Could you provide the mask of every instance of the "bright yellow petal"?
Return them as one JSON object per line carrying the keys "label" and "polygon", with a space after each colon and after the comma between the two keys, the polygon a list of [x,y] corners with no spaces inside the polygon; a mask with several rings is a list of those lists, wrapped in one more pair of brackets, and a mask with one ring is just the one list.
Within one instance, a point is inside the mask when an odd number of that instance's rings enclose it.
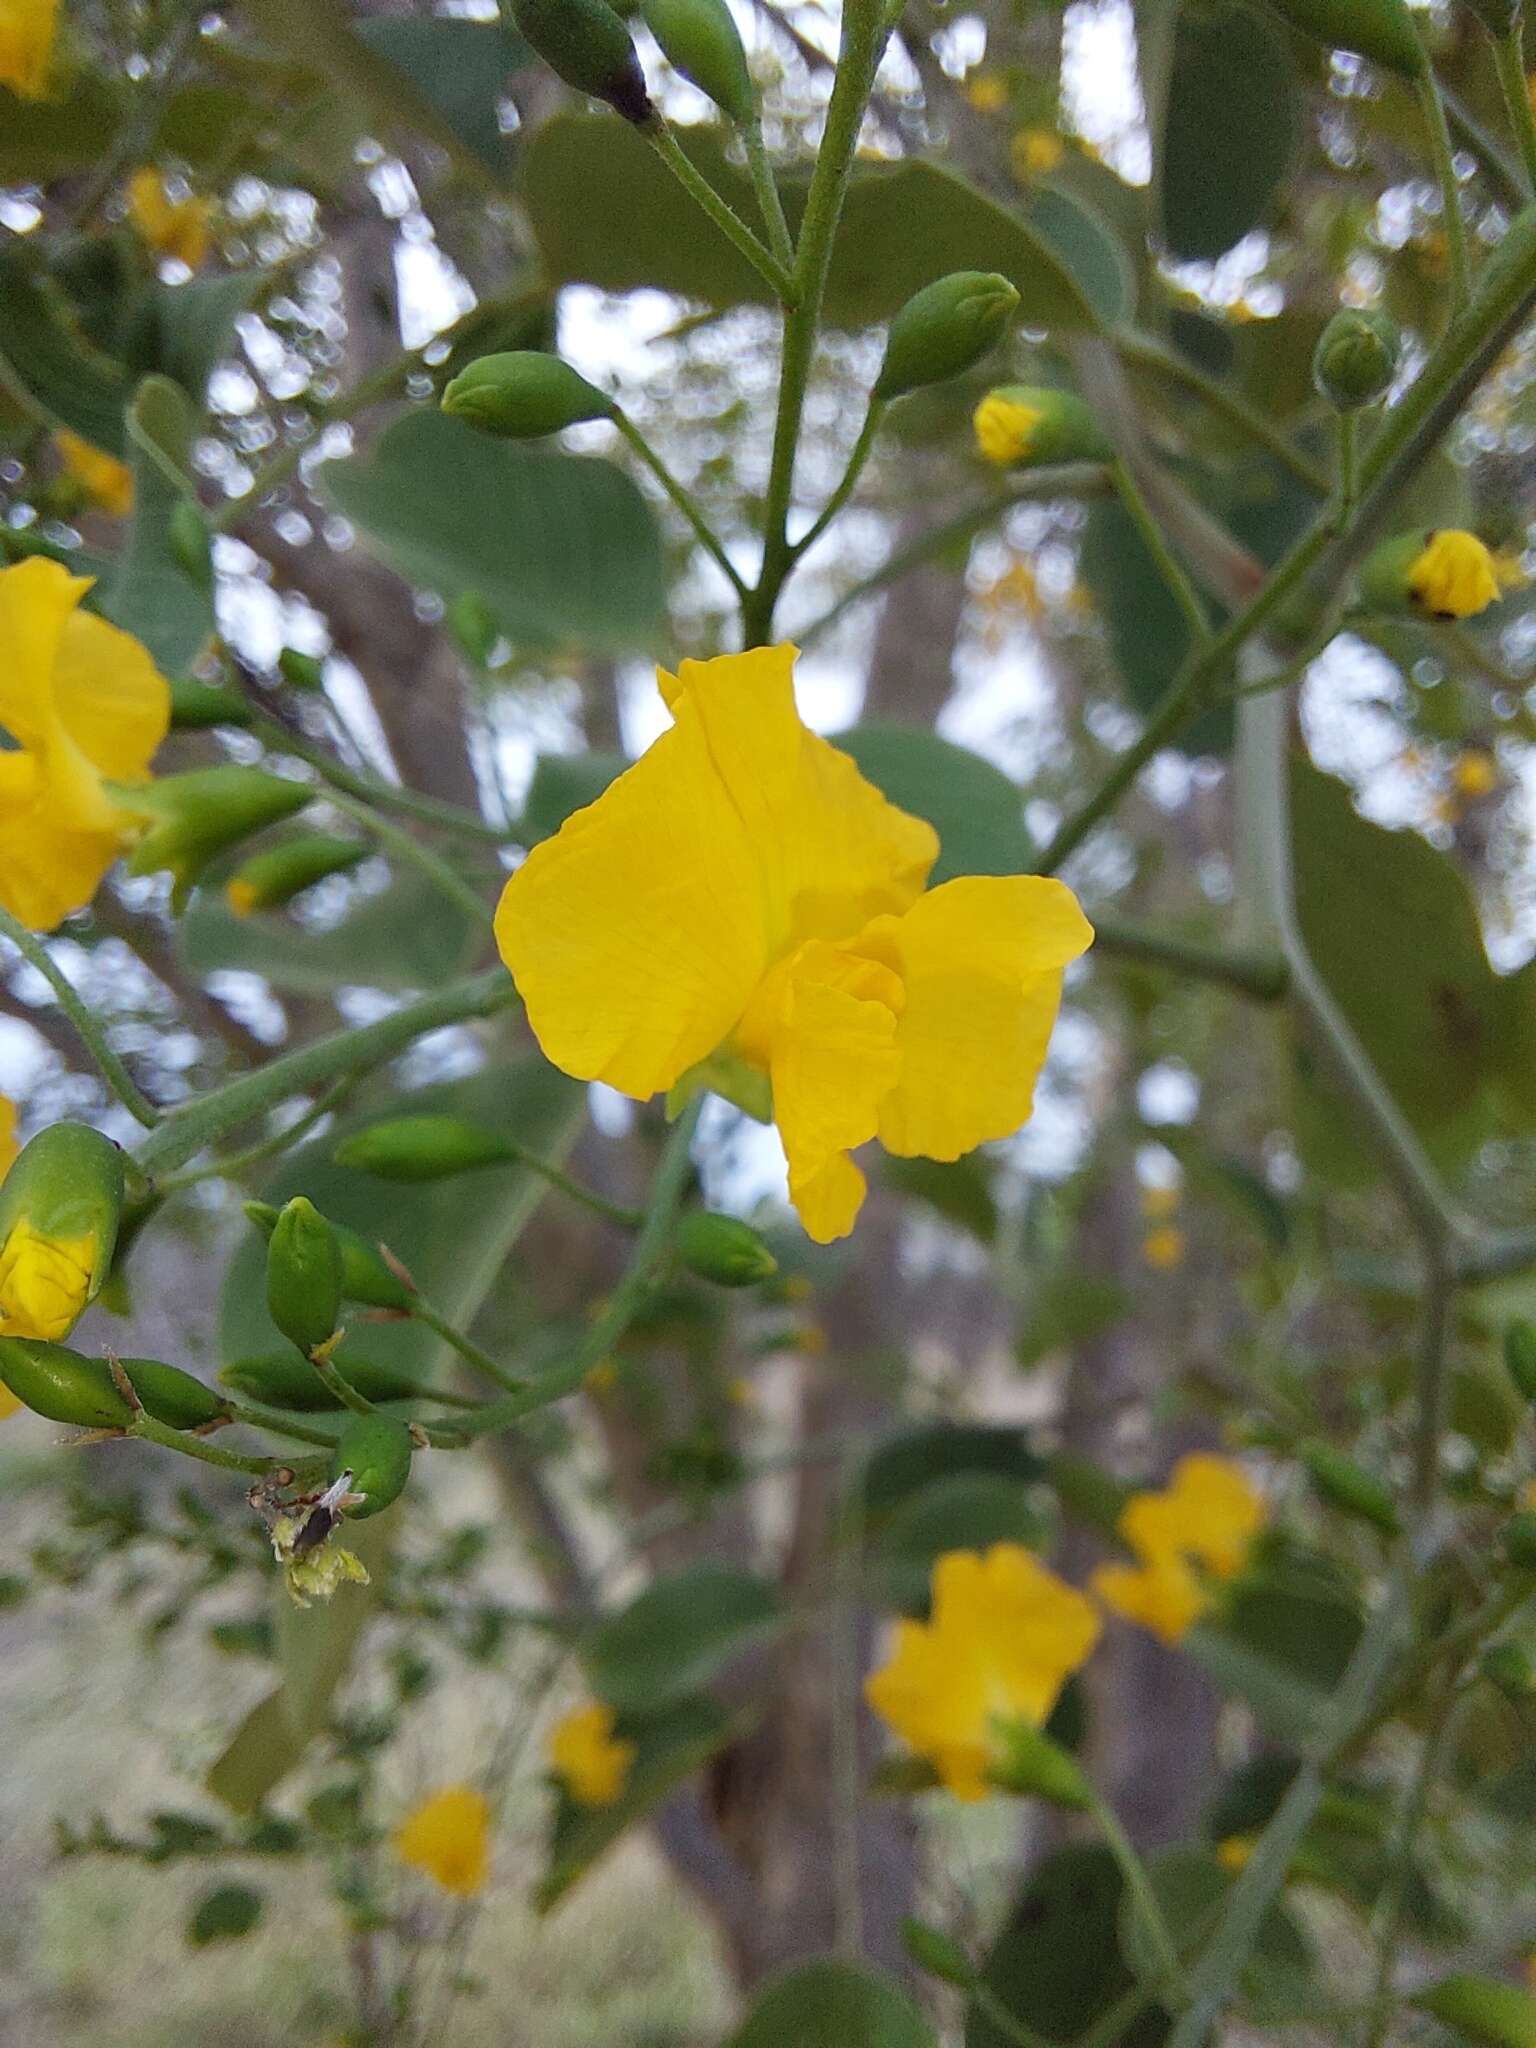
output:
{"label": "bright yellow petal", "polygon": [[61,724],[87,760],[107,779],[131,783],[145,778],[154,754],[169,729],[171,702],[169,686],[145,647],[131,635],[93,614],[77,610],[66,620],[58,645],[54,678],[54,699]]}
{"label": "bright yellow petal", "polygon": [[22,748],[40,746],[55,726],[54,680],[57,655],[67,622],[92,584],[90,580],[72,576],[59,564],[37,555],[0,571],[0,725]]}
{"label": "bright yellow petal", "polygon": [[665,1089],[719,1045],[739,1018],[768,964],[761,889],[742,823],[711,761],[701,721],[685,703],[674,725],[592,805],[572,815],[557,834],[535,847],[505,887],[495,922],[498,947],[526,1006],[532,1030],[551,1063],[580,1079],[601,1080],[639,1099]]}
{"label": "bright yellow petal", "polygon": [[1252,1545],[1266,1519],[1265,1503],[1240,1466],[1230,1460],[1208,1453],[1191,1453],[1177,1463],[1168,1490],[1183,1519],[1182,1548],[1220,1578],[1233,1578],[1244,1568]]}
{"label": "bright yellow petal", "polygon": [[758,869],[770,958],[776,958],[798,939],[844,939],[874,916],[903,911],[917,896],[938,853],[938,837],[927,823],[899,810],[862,776],[852,760],[803,726],[795,705],[792,676],[795,648],[784,646],[680,664],[677,676],[659,675],[662,692],[675,716],[690,704],[702,723],[714,766],[742,823]]}
{"label": "bright yellow petal", "polygon": [[956,879],[926,894],[900,919],[881,919],[854,943],[892,965],[907,993],[896,1036],[902,1071],[882,1110],[878,1135],[884,1147],[898,1155],[953,1160],[982,1142],[1010,1135],[1026,1123],[1060,1001],[1063,967],[1091,944],[1092,931],[1070,891],[1058,881],[1033,877]]}
{"label": "bright yellow petal", "polygon": [[0,903],[32,930],[44,933],[89,902],[122,848],[119,830],[95,832],[75,830],[59,821],[48,799],[49,786],[39,761],[29,753],[0,752]]}
{"label": "bright yellow petal", "polygon": [[419,1804],[396,1831],[392,1843],[399,1860],[430,1875],[446,1891],[465,1898],[483,1891],[490,1872],[490,1809],[485,1797],[471,1786],[447,1786]]}
{"label": "bright yellow petal", "polygon": [[16,1104],[8,1098],[0,1096],[0,1181],[20,1151],[16,1131],[18,1116]]}
{"label": "bright yellow petal", "polygon": [[0,0],[0,84],[8,86],[22,99],[46,98],[59,0]]}
{"label": "bright yellow petal", "polygon": [[1210,1604],[1190,1569],[1176,1557],[1140,1566],[1105,1565],[1092,1574],[1092,1591],[1114,1614],[1145,1627],[1168,1646],[1177,1644]]}
{"label": "bright yellow petal", "polygon": [[908,1619],[896,1624],[892,1653],[884,1665],[866,1679],[865,1694],[872,1711],[915,1752],[939,1764],[942,1757],[953,1771],[968,1755],[979,1765],[975,1777],[985,1770],[988,1703],[984,1678],[978,1661],[965,1653],[965,1644],[945,1640],[935,1628]]}

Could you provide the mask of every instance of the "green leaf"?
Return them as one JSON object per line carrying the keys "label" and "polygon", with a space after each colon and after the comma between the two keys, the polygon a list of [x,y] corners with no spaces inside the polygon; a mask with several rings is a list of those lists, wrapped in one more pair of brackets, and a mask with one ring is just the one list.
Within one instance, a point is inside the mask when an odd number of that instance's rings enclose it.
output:
{"label": "green leaf", "polygon": [[0,184],[45,184],[68,173],[95,166],[109,146],[122,112],[123,93],[117,86],[84,71],[71,80],[64,94],[42,101],[24,100],[0,86]]}
{"label": "green leaf", "polygon": [[383,18],[355,22],[355,33],[364,44],[402,74],[460,140],[496,173],[505,168],[510,144],[499,123],[499,105],[508,76],[528,63],[531,54],[520,36],[501,23],[448,19]]}
{"label": "green leaf", "polygon": [[897,806],[929,822],[939,834],[942,850],[929,879],[932,887],[959,875],[1008,875],[1029,872],[1035,851],[1023,823],[1023,794],[1004,772],[976,753],[919,728],[870,723],[831,736],[832,744],[851,756],[863,774]]}
{"label": "green leaf", "polygon": [[1429,2013],[1456,2032],[1462,2039],[1498,2048],[1536,2048],[1536,1998],[1508,1984],[1468,1974],[1449,1975],[1408,2002]]}
{"label": "green leaf", "polygon": [[594,1692],[620,1711],[642,1715],[666,1706],[703,1685],[745,1647],[782,1626],[783,1612],[776,1591],[759,1576],[728,1564],[702,1562],[657,1579],[623,1609],[597,1620],[582,1644],[582,1655]]}
{"label": "green leaf", "polygon": [[26,404],[40,411],[51,424],[65,426],[103,450],[121,457],[124,449],[124,412],[132,396],[132,381],[124,365],[94,347],[83,332],[63,291],[44,273],[35,251],[26,244],[0,251],[0,376]]}
{"label": "green leaf", "polygon": [[[1129,268],[1108,229],[1087,206],[1058,192],[1043,193],[1016,209],[1007,209],[938,165],[911,160],[893,166],[862,166],[850,184],[828,283],[826,317],[834,325],[858,327],[889,319],[915,292],[945,270],[974,269],[1002,272],[1020,289],[1022,324],[1063,332],[1099,331],[1125,318],[1132,298]],[[767,301],[769,289],[754,268],[710,226],[641,136],[609,118],[565,114],[544,124],[523,158],[523,193],[549,275],[557,283],[586,282],[614,292],[656,288],[719,307]],[[746,219],[758,219],[746,179],[726,162],[717,130],[701,127],[682,136],[692,160]],[[793,223],[803,207],[803,187],[790,186],[785,202]]]}
{"label": "green leaf", "polygon": [[127,414],[127,453],[134,477],[134,503],[131,529],[101,606],[107,617],[142,641],[164,673],[174,675],[188,667],[213,634],[215,622],[210,583],[192,577],[170,543],[170,519],[176,505],[197,505],[188,469],[194,424],[192,409],[182,388],[163,377],[149,377],[140,385]]}
{"label": "green leaf", "polygon": [[261,1893],[246,1885],[228,1884],[206,1891],[199,1900],[187,1924],[186,1938],[194,1948],[241,1938],[254,1931],[263,1917],[265,1901]]}
{"label": "green leaf", "polygon": [[758,1996],[744,2023],[727,2038],[724,2048],[938,2048],[937,2037],[907,1995],[888,1979],[863,1967],[825,1957],[799,1966],[769,1984]]}
{"label": "green leaf", "polygon": [[1188,260],[1213,260],[1267,219],[1294,152],[1298,128],[1294,68],[1288,47],[1272,25],[1244,5],[1219,4],[1182,8],[1177,19],[1162,139],[1160,174],[1164,238],[1172,255]]}
{"label": "green leaf", "polygon": [[995,1241],[1000,1212],[992,1193],[990,1168],[984,1153],[977,1151],[951,1162],[883,1155],[878,1162],[879,1179],[885,1186],[912,1199],[925,1203],[944,1219],[987,1245]]}
{"label": "green leaf", "polygon": [[157,371],[176,382],[188,394],[200,416],[204,410],[208,383],[217,364],[229,353],[236,320],[248,308],[265,282],[265,274],[257,269],[173,285],[154,283],[144,294],[136,310],[128,352],[134,367]]}
{"label": "green leaf", "polygon": [[[1234,1881],[1207,1847],[1177,1844],[1156,1852],[1146,1860],[1150,1884],[1180,1960],[1192,1960],[1204,1946]],[[1247,2007],[1274,2024],[1309,1997],[1314,1975],[1313,1955],[1293,1916],[1279,1903],[1270,1906],[1261,1923],[1240,1981]],[[1155,1981],[1162,1973],[1157,1943],[1135,1898],[1122,1896],[1119,1917],[1120,1951],[1137,1977]]]}
{"label": "green leaf", "polygon": [[1259,1580],[1236,1590],[1222,1619],[1198,1626],[1183,1645],[1223,1690],[1246,1700],[1273,1735],[1286,1742],[1303,1742],[1314,1736],[1357,1642],[1362,1625],[1358,1609],[1336,1595],[1275,1580]]}
{"label": "green leaf", "polygon": [[507,638],[521,649],[626,652],[655,649],[664,629],[665,605],[660,540],[652,512],[628,476],[607,461],[493,441],[464,423],[431,411],[417,411],[393,423],[365,454],[324,465],[318,473],[320,487],[372,547],[409,580],[450,599],[470,590],[478,594]]}
{"label": "green leaf", "polygon": [[957,1472],[933,1480],[907,1496],[880,1528],[871,1548],[871,1561],[881,1589],[881,1603],[918,1618],[928,1615],[932,1567],[939,1556],[950,1550],[984,1550],[996,1543],[1017,1543],[1036,1550],[1044,1545],[1049,1528],[1026,1483],[994,1472]]}
{"label": "green leaf", "polygon": [[658,1715],[616,1717],[615,1736],[634,1744],[636,1753],[619,1798],[611,1805],[596,1807],[576,1805],[562,1790],[556,1805],[545,1874],[534,1896],[538,1911],[547,1912],[625,1832],[642,1822],[709,1758],[744,1733],[747,1723],[705,1696],[679,1700]]}
{"label": "green leaf", "polygon": [[886,1520],[933,1482],[963,1474],[993,1476],[1018,1485],[1042,1478],[1045,1467],[1030,1446],[1026,1431],[1006,1425],[934,1423],[914,1425],[888,1438],[873,1451],[859,1481],[855,1498],[862,1520],[872,1527]]}
{"label": "green leaf", "polygon": [[629,765],[623,756],[601,752],[589,752],[578,754],[538,754],[524,803],[521,830],[527,845],[553,835],[573,812],[595,802],[611,781]]}
{"label": "green leaf", "polygon": [[1114,1327],[1131,1311],[1131,1297],[1125,1288],[1114,1279],[1068,1267],[1061,1267],[1041,1277],[1025,1315],[1015,1345],[1015,1354],[1022,1366],[1030,1368],[1054,1351],[1084,1342]]}

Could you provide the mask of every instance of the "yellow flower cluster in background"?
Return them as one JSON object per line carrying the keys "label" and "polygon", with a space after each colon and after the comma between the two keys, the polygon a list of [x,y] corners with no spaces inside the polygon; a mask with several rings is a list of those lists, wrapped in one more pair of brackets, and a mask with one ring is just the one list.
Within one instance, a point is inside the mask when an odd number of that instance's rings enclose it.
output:
{"label": "yellow flower cluster in background", "polygon": [[1061,136],[1050,128],[1032,126],[1020,130],[1013,136],[1010,147],[1010,160],[1015,177],[1023,184],[1029,184],[1047,176],[1059,166],[1066,153],[1066,146]]}
{"label": "yellow flower cluster in background", "polygon": [[211,245],[211,209],[208,202],[191,197],[173,198],[161,173],[147,166],[135,172],[128,186],[128,217],[147,246],[159,256],[176,259],[195,271],[206,257]]}
{"label": "yellow flower cluster in background", "polygon": [[620,1797],[636,1754],[635,1744],[615,1736],[615,1713],[605,1702],[593,1701],[568,1713],[551,1731],[546,1750],[551,1767],[574,1804],[592,1807],[610,1806]]}
{"label": "yellow flower cluster in background", "polygon": [[867,1186],[850,1153],[875,1136],[894,1154],[948,1160],[1015,1131],[1028,1119],[1068,965],[1093,934],[1070,890],[1055,880],[1027,876],[961,878],[924,890],[940,846],[931,825],[892,806],[845,755],[803,726],[795,706],[790,646],[689,663],[658,678],[675,723],[604,794],[535,848],[507,885],[496,918],[497,940],[545,1057],[576,1079],[603,1081],[634,1098],[711,1087],[778,1125],[788,1159],[790,1195],[811,1238],[827,1243],[851,1230]]}
{"label": "yellow flower cluster in background", "polygon": [[1022,1545],[1001,1542],[985,1552],[947,1552],[934,1564],[930,1621],[898,1621],[893,1651],[887,1663],[867,1679],[865,1691],[871,1708],[915,1753],[931,1762],[945,1787],[964,1801],[986,1796],[989,1770],[1002,1759],[1009,1723],[1038,1728],[1046,1721],[1067,1678],[1086,1662],[1099,1636],[1100,1621],[1089,1599],[1056,1576]]}
{"label": "yellow flower cluster in background", "polygon": [[131,513],[134,500],[133,474],[125,463],[69,430],[60,428],[54,431],[53,441],[65,473],[80,485],[92,504],[113,518],[125,518]]}
{"label": "yellow flower cluster in background", "polygon": [[58,0],[0,0],[0,82],[21,98],[35,100],[46,98],[58,18]]}
{"label": "yellow flower cluster in background", "polygon": [[1238,1465],[1212,1454],[1196,1453],[1179,1460],[1166,1490],[1134,1494],[1119,1517],[1118,1532],[1139,1562],[1101,1566],[1093,1576],[1092,1589],[1110,1610],[1149,1629],[1167,1644],[1175,1644],[1212,1604],[1207,1580],[1229,1581],[1241,1572],[1265,1518],[1264,1503]]}
{"label": "yellow flower cluster in background", "polygon": [[109,793],[107,782],[133,785],[148,780],[150,759],[169,729],[170,688],[139,641],[80,607],[90,584],[49,559],[33,557],[0,571],[0,642],[7,654],[0,671],[0,723],[17,745],[0,754],[0,904],[33,930],[48,931],[90,899],[136,827],[130,815]]}
{"label": "yellow flower cluster in background", "polygon": [[431,1877],[442,1889],[457,1896],[472,1897],[483,1891],[490,1875],[490,1807],[482,1793],[466,1785],[452,1785],[441,1789],[416,1806],[394,1835],[394,1848],[399,1860]]}

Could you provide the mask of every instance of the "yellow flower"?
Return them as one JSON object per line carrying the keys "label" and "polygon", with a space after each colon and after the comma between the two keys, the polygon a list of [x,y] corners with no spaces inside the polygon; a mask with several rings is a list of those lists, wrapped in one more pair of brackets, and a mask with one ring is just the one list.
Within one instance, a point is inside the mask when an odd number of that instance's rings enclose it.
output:
{"label": "yellow flower", "polygon": [[1140,1562],[1136,1566],[1109,1565],[1094,1573],[1093,1589],[1111,1610],[1146,1627],[1167,1643],[1177,1643],[1211,1603],[1194,1565],[1216,1580],[1229,1580],[1241,1572],[1266,1515],[1263,1502],[1237,1464],[1212,1454],[1193,1453],[1179,1461],[1166,1490],[1134,1494],[1119,1517],[1118,1532]]}
{"label": "yellow flower", "polygon": [[918,1754],[930,1760],[944,1785],[960,1799],[976,1800],[986,1796],[988,1771],[999,1758],[1008,1724],[1022,1722],[1038,1729],[1049,1716],[1065,1680],[1087,1660],[1099,1635],[1099,1621],[1088,1598],[1059,1579],[1022,1545],[1001,1542],[984,1553],[956,1551],[943,1554],[933,1566],[931,1620],[898,1622],[891,1658],[866,1681],[866,1696],[873,1711]]}
{"label": "yellow flower", "polygon": [[95,1236],[58,1240],[40,1234],[24,1216],[14,1225],[0,1250],[0,1334],[57,1342],[68,1335],[90,1299],[98,1248]]}
{"label": "yellow flower", "polygon": [[399,1860],[426,1873],[444,1890],[466,1898],[480,1894],[488,1881],[490,1854],[490,1808],[483,1794],[467,1785],[451,1785],[438,1791],[416,1806],[393,1836],[393,1846]]}
{"label": "yellow flower", "polygon": [[1408,571],[1409,590],[1414,598],[1436,617],[1454,619],[1475,615],[1498,600],[1501,590],[1490,551],[1474,534],[1458,529],[1443,529],[1433,532]]}
{"label": "yellow flower", "polygon": [[551,1732],[546,1750],[554,1773],[561,1779],[571,1800],[579,1805],[597,1807],[612,1805],[620,1796],[637,1752],[634,1743],[614,1737],[615,1716],[612,1707],[596,1701],[568,1713]]}
{"label": "yellow flower", "polygon": [[1216,1860],[1223,1869],[1235,1875],[1242,1870],[1251,1859],[1255,1843],[1251,1836],[1230,1836],[1218,1843],[1215,1850]]}
{"label": "yellow flower", "polygon": [[1138,1565],[1105,1565],[1096,1569],[1090,1583],[1096,1596],[1114,1613],[1149,1630],[1170,1647],[1178,1642],[1209,1606],[1207,1595],[1188,1565],[1176,1556]]}
{"label": "yellow flower", "polygon": [[0,904],[34,930],[46,931],[87,902],[137,826],[104,786],[108,780],[131,785],[148,779],[149,760],[169,727],[171,693],[146,650],[128,634],[78,607],[90,585],[44,557],[33,557],[0,571],[0,722],[17,746],[0,754]]}
{"label": "yellow flower", "polygon": [[1032,440],[1044,416],[1038,408],[993,392],[981,401],[974,413],[973,423],[978,449],[985,459],[1001,467],[1009,466],[1028,455]]}
{"label": "yellow flower", "polygon": [[92,503],[113,518],[126,518],[132,510],[134,495],[133,476],[126,464],[67,429],[55,429],[53,441],[66,473],[81,486]]}
{"label": "yellow flower", "polygon": [[1499,780],[1497,765],[1493,757],[1485,750],[1471,749],[1459,753],[1452,764],[1452,780],[1456,790],[1462,796],[1473,799],[1484,797],[1497,788]]}
{"label": "yellow flower", "polygon": [[47,84],[57,24],[58,0],[0,0],[0,83],[9,86],[16,95],[24,99],[40,100],[47,97]]}
{"label": "yellow flower", "polygon": [[1183,1261],[1186,1249],[1186,1239],[1183,1231],[1170,1223],[1148,1230],[1143,1240],[1142,1253],[1145,1263],[1155,1271],[1165,1272],[1175,1270]]}
{"label": "yellow flower", "polygon": [[207,256],[211,241],[210,226],[211,209],[206,201],[193,198],[173,199],[160,172],[146,167],[134,172],[128,186],[128,215],[146,245],[159,256],[178,259],[190,269],[196,269]]}
{"label": "yellow flower", "polygon": [[1031,183],[1050,174],[1061,162],[1065,154],[1065,145],[1061,137],[1053,130],[1041,127],[1028,127],[1017,132],[1011,140],[1010,159],[1015,176],[1022,183]]}
{"label": "yellow flower", "polygon": [[235,877],[226,884],[224,892],[227,907],[236,916],[242,918],[248,917],[256,907],[259,891],[251,882]]}
{"label": "yellow flower", "polygon": [[949,1160],[1024,1123],[1060,999],[1064,968],[1092,939],[1072,892],[1053,880],[1021,876],[959,879],[923,892],[939,844],[931,826],[893,807],[845,756],[800,723],[793,696],[791,647],[683,663],[679,675],[658,677],[675,722],[634,766],[536,848],[508,883],[496,916],[496,937],[545,1056],[575,1078],[604,1081],[632,1097],[713,1087],[778,1125],[788,1158],[790,1195],[811,1238],[827,1243],[851,1230],[866,1188],[850,1152],[877,1135],[889,1152]]}
{"label": "yellow flower", "polygon": [[1010,102],[1010,90],[1006,80],[996,73],[985,73],[979,75],[966,85],[966,96],[973,109],[982,114],[992,114],[1000,111]]}

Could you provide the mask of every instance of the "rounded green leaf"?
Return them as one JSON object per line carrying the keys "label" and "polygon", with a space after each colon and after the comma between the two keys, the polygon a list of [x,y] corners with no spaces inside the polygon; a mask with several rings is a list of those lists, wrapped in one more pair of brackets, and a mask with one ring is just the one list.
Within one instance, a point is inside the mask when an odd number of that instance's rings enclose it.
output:
{"label": "rounded green leaf", "polygon": [[639,1714],[657,1710],[703,1685],[741,1649],[779,1627],[783,1618],[779,1598],[765,1580],[732,1565],[703,1562],[657,1580],[624,1608],[597,1621],[587,1636],[581,1652],[595,1693],[617,1709]]}
{"label": "rounded green leaf", "polygon": [[817,2048],[937,2048],[937,2037],[907,1995],[891,1981],[864,1968],[829,1958],[806,1963],[774,1981],[760,1994],[744,2023],[728,2039],[723,2048]]}
{"label": "rounded green leaf", "polygon": [[1178,16],[1165,113],[1160,170],[1164,238],[1172,254],[1186,260],[1214,260],[1267,218],[1294,151],[1297,130],[1294,65],[1285,42],[1270,23],[1242,4],[1187,7]]}

